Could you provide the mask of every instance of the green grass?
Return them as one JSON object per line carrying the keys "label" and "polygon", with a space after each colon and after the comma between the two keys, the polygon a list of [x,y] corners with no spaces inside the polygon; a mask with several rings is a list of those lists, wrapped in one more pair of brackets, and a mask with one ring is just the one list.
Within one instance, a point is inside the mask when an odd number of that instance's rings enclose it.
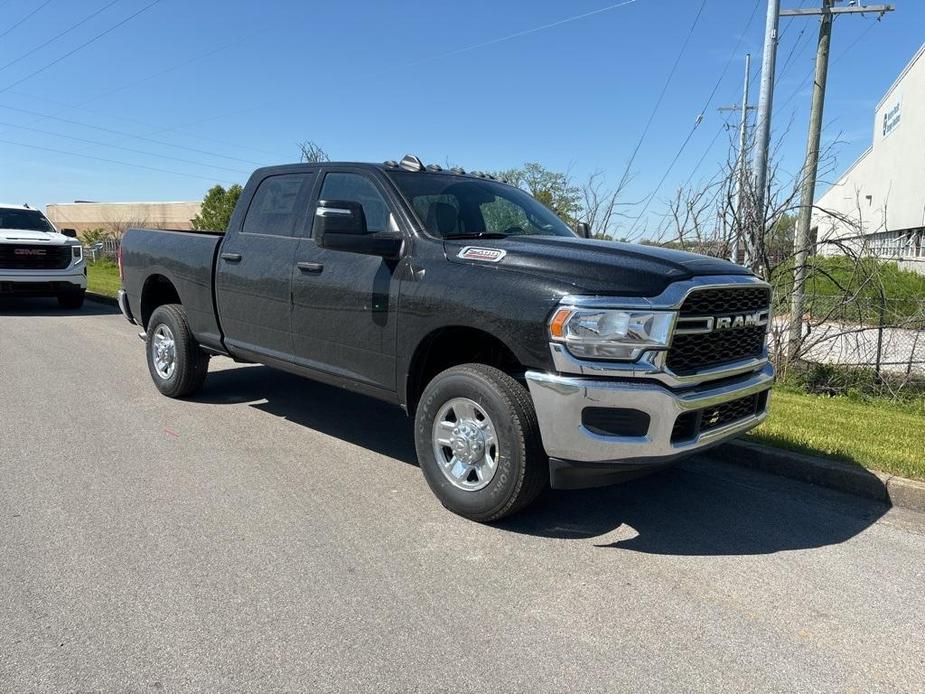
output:
{"label": "green grass", "polygon": [[88,291],[93,293],[111,297],[115,297],[121,284],[117,265],[110,261],[102,260],[94,263],[88,263]]}
{"label": "green grass", "polygon": [[862,402],[844,397],[829,397],[805,394],[785,387],[776,387],[771,397],[771,413],[768,419],[750,435],[753,440],[796,451],[853,462],[868,468],[919,480],[925,480],[925,416],[907,405],[891,403],[885,400],[869,400]]}

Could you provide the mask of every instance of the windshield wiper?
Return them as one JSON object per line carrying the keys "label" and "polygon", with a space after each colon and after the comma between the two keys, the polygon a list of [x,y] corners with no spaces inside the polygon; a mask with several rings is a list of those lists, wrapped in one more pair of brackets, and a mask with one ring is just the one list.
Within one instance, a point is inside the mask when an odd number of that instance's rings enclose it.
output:
{"label": "windshield wiper", "polygon": [[507,238],[509,235],[501,232],[491,232],[485,231],[483,232],[475,232],[449,235],[444,237],[445,240],[464,239],[500,239]]}

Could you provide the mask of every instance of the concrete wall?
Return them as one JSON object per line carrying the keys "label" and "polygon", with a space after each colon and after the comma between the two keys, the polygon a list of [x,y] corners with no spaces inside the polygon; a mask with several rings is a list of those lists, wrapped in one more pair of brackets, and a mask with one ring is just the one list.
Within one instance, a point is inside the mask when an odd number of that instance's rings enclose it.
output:
{"label": "concrete wall", "polygon": [[79,232],[100,228],[119,233],[130,227],[139,226],[182,230],[191,228],[190,220],[200,212],[201,202],[138,202],[116,203],[74,203],[48,204],[46,215],[59,228],[74,228]]}
{"label": "concrete wall", "polygon": [[[814,212],[813,224],[818,227],[819,241],[858,235],[858,226],[864,234],[887,231],[915,229],[925,227],[925,45],[923,45],[894,83],[875,109],[872,146],[842,176],[837,182],[816,201],[816,206],[850,218],[850,224],[819,211]],[[819,250],[824,253],[827,249],[823,245]]]}

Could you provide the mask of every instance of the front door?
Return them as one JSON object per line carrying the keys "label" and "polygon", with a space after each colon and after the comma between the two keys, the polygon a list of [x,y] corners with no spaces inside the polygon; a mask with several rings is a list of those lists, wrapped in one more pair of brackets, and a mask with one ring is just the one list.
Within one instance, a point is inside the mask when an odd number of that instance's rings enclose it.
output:
{"label": "front door", "polygon": [[[395,273],[397,262],[376,256],[320,248],[313,235],[300,240],[296,253],[292,284],[293,307],[291,320],[293,345],[297,360],[304,365],[385,390],[394,392],[396,383],[395,344],[399,281]],[[318,199],[353,201],[363,206],[369,232],[398,230],[385,194],[378,181],[365,172],[333,169],[325,173]]]}
{"label": "front door", "polygon": [[260,182],[253,196],[240,229],[231,230],[222,245],[217,263],[216,286],[219,314],[226,345],[239,352],[244,351],[289,360],[293,354],[290,330],[292,264],[307,218],[306,212],[314,178],[314,171],[269,176]]}

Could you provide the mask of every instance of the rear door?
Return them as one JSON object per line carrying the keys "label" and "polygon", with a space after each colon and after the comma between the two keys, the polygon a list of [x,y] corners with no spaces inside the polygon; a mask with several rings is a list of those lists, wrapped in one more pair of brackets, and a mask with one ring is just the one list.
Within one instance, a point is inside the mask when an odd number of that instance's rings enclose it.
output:
{"label": "rear door", "polygon": [[308,202],[315,177],[315,171],[302,171],[295,173],[281,173],[268,176],[259,183],[253,195],[240,228],[230,231],[222,245],[217,263],[216,284],[218,310],[227,346],[235,350],[290,360],[293,354],[290,326],[292,269],[297,245],[306,226]]}
{"label": "rear door", "polygon": [[[399,282],[397,271],[400,262],[376,256],[321,248],[312,234],[299,243],[294,265],[292,331],[295,354],[301,364],[388,391],[395,391],[395,345]],[[346,168],[326,168],[319,192],[311,204],[309,217],[313,220],[317,199],[354,201],[363,206],[369,232],[400,230],[387,191],[368,171]]]}

